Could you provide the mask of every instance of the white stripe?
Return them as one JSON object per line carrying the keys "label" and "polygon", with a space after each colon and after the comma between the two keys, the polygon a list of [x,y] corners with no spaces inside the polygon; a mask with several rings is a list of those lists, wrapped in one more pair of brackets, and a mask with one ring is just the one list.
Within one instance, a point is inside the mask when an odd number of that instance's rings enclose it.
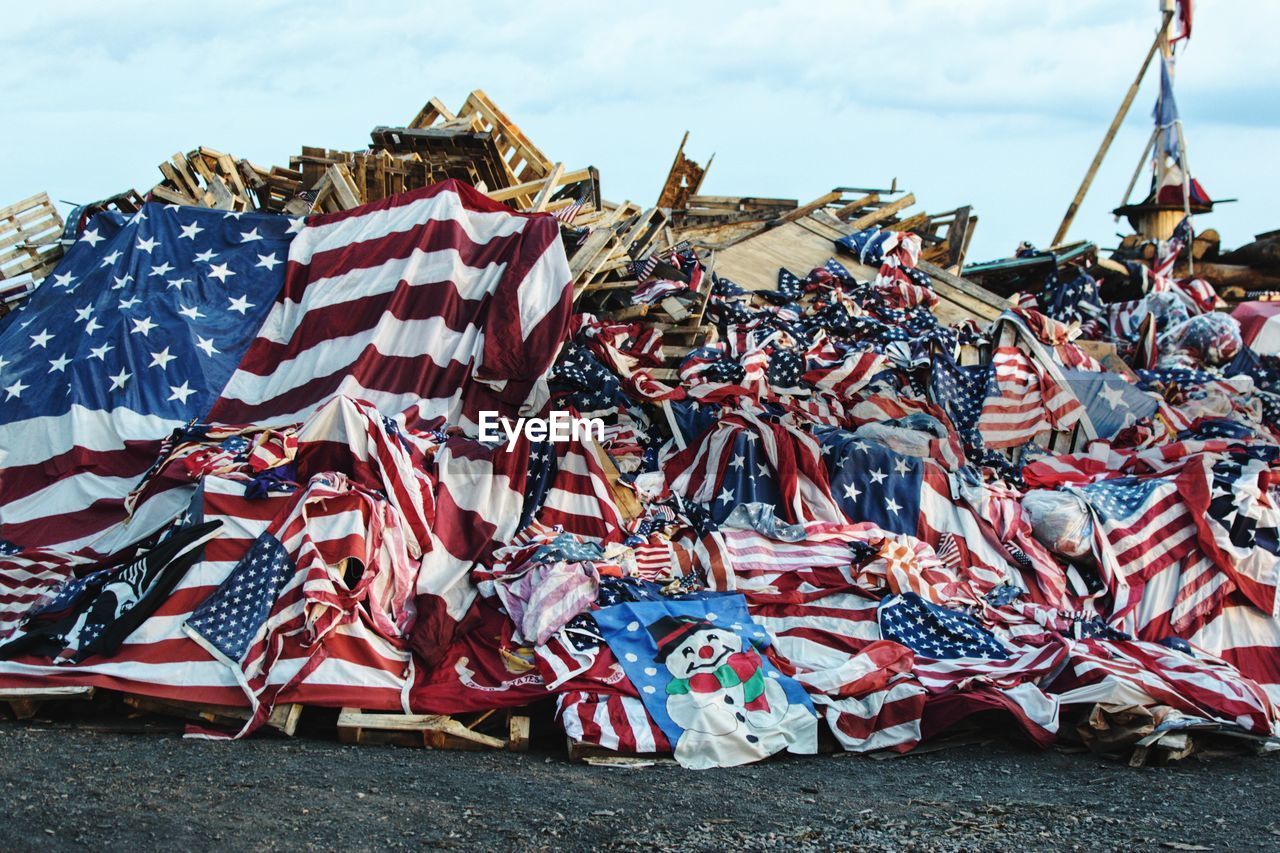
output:
{"label": "white stripe", "polygon": [[[462,332],[450,329],[442,317],[436,316],[421,320],[401,320],[388,313],[383,315],[376,326],[348,336],[328,339],[276,364],[268,375],[262,376],[246,370],[238,370],[227,385],[222,398],[256,405],[282,395],[320,376],[327,376],[352,367],[368,347],[372,346],[382,357],[429,358],[442,369],[452,362],[470,362],[483,350],[484,332],[470,323]],[[343,383],[354,380],[348,375],[343,378]]]}
{"label": "white stripe", "polygon": [[164,438],[186,421],[141,414],[126,408],[118,408],[108,411],[90,409],[74,404],[68,412],[60,415],[30,418],[0,426],[0,468],[9,468],[39,463],[66,453],[76,447],[101,452],[123,449],[126,441],[159,440]]}
{"label": "white stripe", "polygon": [[[256,337],[280,344],[287,344],[308,312],[359,301],[369,297],[393,292],[401,288],[437,287],[448,283],[453,284],[463,299],[477,301],[494,292],[506,271],[505,261],[474,268],[465,264],[459,251],[453,248],[435,251],[414,250],[408,257],[392,259],[377,267],[352,270],[339,275],[315,279],[308,283],[302,295],[302,301],[285,300],[274,306]],[[569,279],[566,261],[565,266],[565,282]]]}
{"label": "white stripe", "polygon": [[456,222],[474,243],[485,244],[493,239],[518,233],[523,230],[527,220],[507,212],[486,213],[467,209],[456,192],[441,192],[433,196],[388,209],[346,218],[334,223],[306,226],[290,244],[289,263],[309,264],[317,253],[383,237],[421,227],[428,222]]}

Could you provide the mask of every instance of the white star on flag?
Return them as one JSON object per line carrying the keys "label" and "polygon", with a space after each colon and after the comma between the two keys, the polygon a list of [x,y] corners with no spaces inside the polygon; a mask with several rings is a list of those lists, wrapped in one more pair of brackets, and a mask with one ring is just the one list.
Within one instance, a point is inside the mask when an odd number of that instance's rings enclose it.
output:
{"label": "white star on flag", "polygon": [[1118,385],[1105,383],[1106,387],[1098,395],[1108,403],[1112,411],[1128,405],[1125,401],[1122,388]]}
{"label": "white star on flag", "polygon": [[190,388],[187,381],[184,380],[181,386],[170,386],[171,393],[167,400],[178,400],[180,403],[185,404],[188,396],[196,393],[195,389]]}
{"label": "white star on flag", "polygon": [[170,354],[170,350],[167,345],[165,348],[158,352],[151,353],[152,359],[148,367],[153,367],[158,366],[166,370],[168,362],[176,359],[176,356]]}
{"label": "white star on flag", "polygon": [[91,247],[96,247],[97,242],[104,240],[106,238],[100,236],[97,229],[87,229],[77,242],[88,242]]}
{"label": "white star on flag", "polygon": [[6,400],[16,398],[20,398],[22,391],[29,387],[20,380],[16,380],[12,385],[8,386],[4,389],[7,393]]}
{"label": "white star on flag", "polygon": [[211,265],[209,276],[213,278],[217,278],[220,282],[225,284],[226,278],[234,276],[234,272],[229,270],[229,264],[226,263],[218,265]]}
{"label": "white star on flag", "polygon": [[111,388],[108,390],[123,390],[127,382],[132,378],[132,374],[127,372],[125,368],[121,367],[120,372],[114,376],[110,376],[111,382]]}
{"label": "white star on flag", "polygon": [[181,227],[181,231],[180,238],[189,238],[194,240],[199,233],[205,230],[198,225],[198,222],[193,222],[189,224]]}
{"label": "white star on flag", "polygon": [[153,238],[148,238],[144,240],[139,240],[136,244],[136,249],[150,253],[156,246],[161,245],[161,243]]}

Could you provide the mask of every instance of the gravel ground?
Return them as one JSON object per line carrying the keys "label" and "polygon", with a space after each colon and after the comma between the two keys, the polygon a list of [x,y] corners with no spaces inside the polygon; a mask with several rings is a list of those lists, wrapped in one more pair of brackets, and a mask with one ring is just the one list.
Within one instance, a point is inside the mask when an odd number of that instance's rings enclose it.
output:
{"label": "gravel ground", "polygon": [[1087,754],[1046,753],[999,741],[882,760],[845,755],[790,757],[732,770],[689,772],[667,764],[627,769],[568,764],[561,751],[547,745],[528,754],[442,752],[384,746],[348,746],[313,736],[293,738],[263,737],[232,743],[183,739],[174,725],[132,722],[94,725],[46,722],[0,724],[0,849],[171,849],[450,848],[513,850],[786,848],[791,849],[1199,849],[1276,847],[1280,842],[1280,758],[1248,756],[1185,760],[1169,767],[1134,769]]}

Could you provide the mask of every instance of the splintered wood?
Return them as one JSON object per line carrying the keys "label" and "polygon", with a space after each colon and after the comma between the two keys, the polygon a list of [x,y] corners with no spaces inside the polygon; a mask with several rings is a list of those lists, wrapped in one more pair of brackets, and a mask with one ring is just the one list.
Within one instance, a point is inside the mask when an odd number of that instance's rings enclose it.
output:
{"label": "splintered wood", "polygon": [[338,719],[338,735],[342,742],[352,744],[387,744],[424,747],[434,749],[528,751],[531,723],[527,716],[510,711],[489,711],[471,715],[469,721],[455,716],[427,714],[406,714],[367,712],[352,708],[343,708]]}

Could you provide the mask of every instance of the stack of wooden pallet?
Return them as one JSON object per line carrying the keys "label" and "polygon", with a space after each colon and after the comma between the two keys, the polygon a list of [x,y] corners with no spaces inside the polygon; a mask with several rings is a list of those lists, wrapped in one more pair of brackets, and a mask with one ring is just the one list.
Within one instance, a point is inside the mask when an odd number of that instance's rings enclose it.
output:
{"label": "stack of wooden pallet", "polygon": [[[599,172],[592,167],[570,168],[549,158],[482,90],[473,90],[455,111],[433,97],[403,126],[376,126],[367,149],[353,151],[304,146],[282,166],[265,167],[205,146],[174,155],[158,166],[163,179],[149,190],[148,199],[230,211],[266,211],[296,216],[345,210],[449,179],[464,181],[519,212],[550,212],[561,218],[578,309],[619,320],[641,320],[664,330],[673,360],[706,340],[709,331],[702,324],[710,283],[652,306],[635,301],[636,264],[683,244],[696,252],[706,265],[751,289],[774,287],[777,267],[819,265],[834,253],[833,240],[869,226],[914,231],[923,238],[923,259],[944,273],[934,277],[943,291],[971,294],[953,301],[948,320],[972,316],[989,320],[1004,304],[957,278],[977,219],[968,206],[936,214],[910,211],[917,199],[891,182],[887,188],[837,187],[802,205],[797,199],[702,194],[702,188],[714,156],[703,166],[685,154],[686,132],[653,206],[602,198]],[[0,223],[0,280],[25,275],[16,299],[32,288],[59,258],[61,221],[45,195],[5,208]],[[131,214],[143,200],[132,189],[85,211],[112,208]]]}
{"label": "stack of wooden pallet", "polygon": [[64,253],[60,240],[64,227],[63,221],[45,192],[0,209],[0,317],[25,298],[34,288],[56,265]]}

